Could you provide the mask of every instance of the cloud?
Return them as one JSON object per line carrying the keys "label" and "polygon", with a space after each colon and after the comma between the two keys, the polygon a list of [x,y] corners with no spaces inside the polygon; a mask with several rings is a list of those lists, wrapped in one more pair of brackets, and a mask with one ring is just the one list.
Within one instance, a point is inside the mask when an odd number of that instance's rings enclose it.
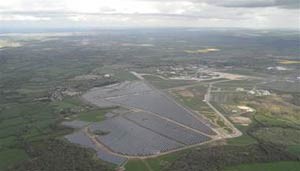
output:
{"label": "cloud", "polygon": [[225,7],[236,8],[236,7],[249,8],[256,8],[271,7],[275,7],[287,9],[299,9],[300,7],[300,1],[298,0],[213,0],[211,1],[207,1],[209,4],[209,2],[213,4]]}
{"label": "cloud", "polygon": [[16,15],[11,15],[7,16],[0,16],[0,21],[47,21],[52,19],[48,17],[38,17],[32,16]]}
{"label": "cloud", "polygon": [[[274,7],[288,9],[299,9],[300,7],[300,1],[298,0],[163,0],[166,2],[176,2],[181,1],[195,3],[204,3],[210,5],[215,5],[224,7],[235,8],[255,8]],[[159,0],[145,0],[148,1],[161,1]]]}
{"label": "cloud", "polygon": [[[263,27],[269,27],[274,28],[279,27],[300,28],[299,17],[299,12],[298,0],[162,0],[74,0],[11,0],[1,2],[0,7],[0,23],[9,25],[13,23],[17,25],[19,21],[24,21],[29,20],[33,25],[35,21],[41,24],[56,26],[67,25],[72,26],[75,24],[80,24],[86,26],[142,26],[149,26],[154,27],[158,26],[170,27],[174,26],[179,27]],[[290,19],[285,20],[286,16]]]}

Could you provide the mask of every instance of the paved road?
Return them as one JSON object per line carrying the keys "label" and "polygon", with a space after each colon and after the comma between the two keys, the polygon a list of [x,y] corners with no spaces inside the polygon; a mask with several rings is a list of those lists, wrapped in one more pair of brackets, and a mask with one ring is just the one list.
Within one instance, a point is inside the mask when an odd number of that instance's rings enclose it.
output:
{"label": "paved road", "polygon": [[237,137],[242,135],[242,132],[237,129],[229,120],[228,122],[228,119],[210,103],[211,97],[211,91],[213,84],[223,82],[232,81],[230,80],[220,80],[222,81],[217,81],[209,83],[209,86],[206,94],[205,95],[204,100],[209,107],[224,120],[225,123],[226,121],[226,125],[230,127],[233,131],[233,134],[231,134],[223,135],[225,139],[226,138],[230,138]]}

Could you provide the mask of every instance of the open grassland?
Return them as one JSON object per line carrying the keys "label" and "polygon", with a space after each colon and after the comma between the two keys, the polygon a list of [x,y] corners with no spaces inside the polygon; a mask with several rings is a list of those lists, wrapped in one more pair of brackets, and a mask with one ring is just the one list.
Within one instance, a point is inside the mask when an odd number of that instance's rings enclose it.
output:
{"label": "open grassland", "polygon": [[133,160],[129,160],[126,164],[125,167],[126,171],[152,171],[150,170],[149,170],[144,161],[141,160],[143,159],[131,159]]}
{"label": "open grassland", "polygon": [[195,83],[194,81],[177,80],[164,80],[158,77],[150,75],[144,75],[146,76],[142,76],[154,86],[160,89],[165,89],[177,87],[182,86],[189,85]]}
{"label": "open grassland", "polygon": [[214,87],[221,88],[221,90],[236,90],[236,88],[243,88],[247,90],[252,89],[256,84],[260,82],[260,80],[252,79],[248,79],[250,80],[234,80],[223,82],[218,83],[214,84]]}
{"label": "open grassland", "polygon": [[104,76],[102,75],[108,74],[112,77],[120,81],[133,81],[138,79],[132,74],[129,71],[125,70],[122,69],[122,66],[118,65],[113,65],[111,66],[105,66],[94,68],[91,73],[97,75]]}
{"label": "open grassland", "polygon": [[63,116],[67,116],[73,113],[73,114],[79,112],[79,111],[83,111],[87,110],[85,108],[86,106],[82,103],[78,97],[67,97],[60,101],[54,101],[50,103],[51,107],[52,108],[58,113],[59,113]]}
{"label": "open grassland", "polygon": [[182,151],[164,155],[153,158],[145,159],[135,159],[129,160],[125,166],[126,171],[160,171],[165,170],[176,160],[182,155],[186,153],[192,149],[188,149]]}
{"label": "open grassland", "polygon": [[151,158],[146,160],[146,161],[149,165],[152,171],[159,171],[164,170],[170,166],[180,155],[184,154],[184,153],[189,150],[185,150],[183,151],[177,152],[161,156],[160,156],[156,158]]}
{"label": "open grassland", "polygon": [[300,162],[298,161],[284,161],[280,162],[276,162],[264,163],[246,164],[235,166],[229,167],[224,170],[225,171],[299,171],[300,169]]}
{"label": "open grassland", "polygon": [[105,119],[105,114],[114,109],[116,108],[108,108],[106,109],[100,109],[92,110],[87,112],[83,112],[79,113],[77,117],[75,117],[79,120],[85,121],[88,122],[99,122]]}
{"label": "open grassland", "polygon": [[236,125],[236,128],[240,130],[243,134],[244,135],[235,138],[227,139],[227,141],[226,141],[228,145],[233,145],[242,146],[249,145],[253,144],[258,143],[256,139],[249,135],[248,134],[247,132],[248,126],[246,126]]}

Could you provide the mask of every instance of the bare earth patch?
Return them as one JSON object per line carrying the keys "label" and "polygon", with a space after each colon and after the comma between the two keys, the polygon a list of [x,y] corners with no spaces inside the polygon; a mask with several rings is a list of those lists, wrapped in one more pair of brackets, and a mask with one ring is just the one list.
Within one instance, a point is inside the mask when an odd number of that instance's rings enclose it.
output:
{"label": "bare earth patch", "polygon": [[254,109],[247,106],[238,106],[239,109],[247,112],[254,112],[255,110]]}
{"label": "bare earth patch", "polygon": [[183,97],[194,97],[194,94],[190,91],[186,89],[185,90],[181,90],[177,91],[178,94]]}
{"label": "bare earth patch", "polygon": [[245,126],[247,126],[252,122],[250,118],[246,117],[238,116],[233,116],[235,117],[230,117],[231,121],[235,123],[235,124],[239,124]]}

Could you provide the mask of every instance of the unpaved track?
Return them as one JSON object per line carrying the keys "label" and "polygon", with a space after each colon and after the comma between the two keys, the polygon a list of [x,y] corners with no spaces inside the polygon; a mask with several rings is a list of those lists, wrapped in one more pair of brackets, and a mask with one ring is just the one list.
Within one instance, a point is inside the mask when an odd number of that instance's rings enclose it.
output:
{"label": "unpaved track", "polygon": [[228,126],[233,130],[233,134],[223,134],[222,136],[225,138],[230,138],[237,137],[242,135],[242,132],[237,129],[224,115],[220,112],[210,103],[211,95],[211,91],[213,84],[224,82],[232,81],[230,80],[220,80],[222,81],[217,81],[209,83],[209,85],[206,95],[205,93],[205,97],[204,99],[207,105],[217,114],[223,119],[227,126]]}

